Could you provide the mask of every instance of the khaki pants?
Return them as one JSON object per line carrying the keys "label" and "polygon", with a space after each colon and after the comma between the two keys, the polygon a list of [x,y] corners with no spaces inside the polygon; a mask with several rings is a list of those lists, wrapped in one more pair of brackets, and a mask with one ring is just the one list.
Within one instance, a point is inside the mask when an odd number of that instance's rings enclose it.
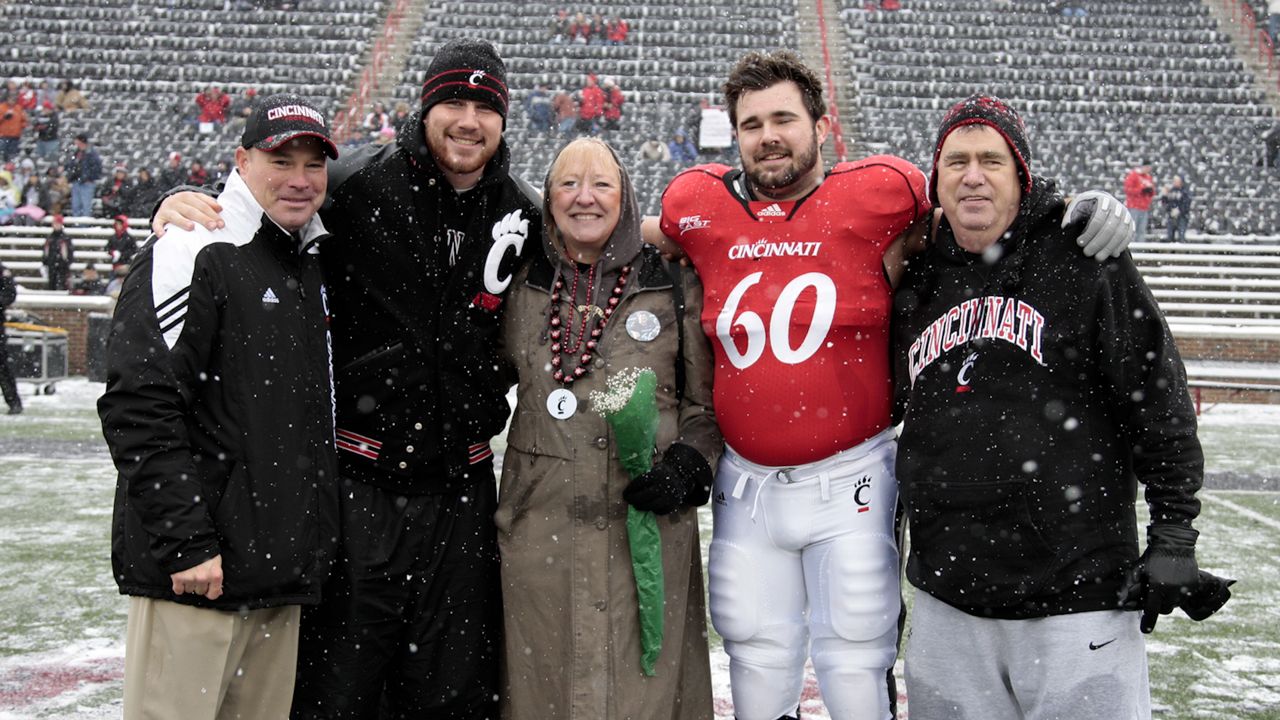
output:
{"label": "khaki pants", "polygon": [[126,645],[124,693],[124,720],[285,720],[289,716],[296,668],[300,607],[295,605],[238,612],[197,608],[152,598],[130,597]]}

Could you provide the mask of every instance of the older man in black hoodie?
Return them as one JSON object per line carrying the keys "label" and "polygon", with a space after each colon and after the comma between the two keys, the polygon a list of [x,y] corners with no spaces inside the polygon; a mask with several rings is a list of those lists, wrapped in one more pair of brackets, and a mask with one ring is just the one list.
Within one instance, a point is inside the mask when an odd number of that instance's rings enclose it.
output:
{"label": "older man in black hoodie", "polygon": [[[907,577],[917,589],[906,665],[912,719],[1151,717],[1143,635],[1177,605],[1199,620],[1226,601],[1226,585],[1198,572],[1194,550],[1203,460],[1182,363],[1163,317],[1128,254],[1098,262],[1079,253],[1055,185],[1030,173],[1031,150],[1021,118],[1000,99],[976,95],[954,106],[944,117],[938,135],[929,195],[942,210],[927,251],[913,260],[895,299],[896,387],[907,405],[896,468],[912,531]],[[1146,551],[1139,557],[1134,502],[1139,480],[1151,510]]]}
{"label": "older man in black hoodie", "polygon": [[[376,718],[381,700],[390,717],[495,718],[501,613],[494,511],[497,499],[489,440],[502,430],[509,412],[496,349],[499,323],[511,277],[528,256],[541,248],[539,203],[535,191],[509,174],[509,151],[502,136],[508,108],[505,66],[491,45],[482,41],[458,38],[440,47],[427,72],[417,115],[402,127],[394,144],[363,146],[330,165],[330,201],[320,213],[334,237],[321,250],[332,315],[343,523],[340,562],[319,609],[304,616],[293,718]],[[168,200],[154,221],[219,223],[203,195],[183,194]]]}

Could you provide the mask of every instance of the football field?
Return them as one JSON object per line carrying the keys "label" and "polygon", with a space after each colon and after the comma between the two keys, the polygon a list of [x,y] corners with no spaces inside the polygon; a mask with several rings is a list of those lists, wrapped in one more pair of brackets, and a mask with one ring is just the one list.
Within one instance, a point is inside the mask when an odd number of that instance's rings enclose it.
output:
{"label": "football field", "polygon": [[[58,384],[56,395],[31,397],[29,384],[22,387],[28,413],[14,417],[0,416],[0,720],[35,718],[119,718],[126,602],[116,591],[109,565],[109,528],[115,476],[101,437],[93,404],[102,386],[75,378]],[[1206,453],[1207,489],[1201,493],[1199,562],[1203,569],[1238,579],[1231,602],[1219,614],[1200,624],[1179,614],[1162,618],[1148,641],[1154,707],[1158,719],[1280,718],[1280,491],[1280,406],[1217,405],[1201,416],[1201,437]],[[717,717],[732,718],[726,661],[711,630]],[[810,676],[802,709],[806,718],[826,718]],[[710,538],[710,512],[703,512],[704,541]]]}

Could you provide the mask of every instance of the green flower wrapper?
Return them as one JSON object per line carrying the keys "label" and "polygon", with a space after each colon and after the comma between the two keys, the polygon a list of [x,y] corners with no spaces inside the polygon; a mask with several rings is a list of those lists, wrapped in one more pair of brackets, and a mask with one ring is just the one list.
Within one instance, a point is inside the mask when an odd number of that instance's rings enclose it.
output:
{"label": "green flower wrapper", "polygon": [[[656,434],[659,422],[656,401],[656,375],[650,368],[626,370],[608,379],[608,391],[590,393],[591,404],[608,422],[614,433],[616,451],[621,464],[633,480],[652,468]],[[660,536],[654,513],[628,506],[627,524],[628,538],[637,592],[641,637],[641,669],[645,676],[654,676],[656,663],[662,647],[665,597]]]}

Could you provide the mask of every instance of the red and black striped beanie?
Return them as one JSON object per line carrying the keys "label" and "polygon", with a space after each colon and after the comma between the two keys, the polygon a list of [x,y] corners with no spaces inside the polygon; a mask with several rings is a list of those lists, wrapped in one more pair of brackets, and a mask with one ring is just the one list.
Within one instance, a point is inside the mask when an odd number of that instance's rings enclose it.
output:
{"label": "red and black striped beanie", "polygon": [[438,102],[451,99],[464,99],[478,101],[490,106],[506,120],[508,106],[508,94],[505,65],[491,44],[482,40],[462,38],[449,41],[437,51],[428,69],[421,96],[423,115]]}

